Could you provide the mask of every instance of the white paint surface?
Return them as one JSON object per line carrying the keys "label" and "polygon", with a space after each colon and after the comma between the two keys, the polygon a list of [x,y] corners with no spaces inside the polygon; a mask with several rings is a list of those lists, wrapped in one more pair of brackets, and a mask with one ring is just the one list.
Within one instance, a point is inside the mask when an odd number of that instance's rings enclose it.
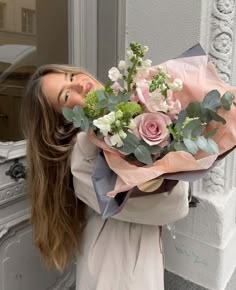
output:
{"label": "white paint surface", "polygon": [[126,41],[127,45],[132,41],[137,41],[150,47],[150,52],[147,56],[153,60],[153,64],[157,64],[172,57],[176,56],[200,41],[200,26],[201,4],[201,0],[183,0],[179,1],[173,0],[149,0],[145,1],[141,0],[127,0],[127,37]]}

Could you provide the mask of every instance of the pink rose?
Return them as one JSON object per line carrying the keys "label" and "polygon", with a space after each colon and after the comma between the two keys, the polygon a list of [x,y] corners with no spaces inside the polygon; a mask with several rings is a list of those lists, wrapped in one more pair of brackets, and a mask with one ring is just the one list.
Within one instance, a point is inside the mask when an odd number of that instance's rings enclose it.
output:
{"label": "pink rose", "polygon": [[148,99],[150,98],[149,87],[149,82],[147,82],[144,80],[143,80],[136,83],[136,89],[134,93],[130,98],[133,101],[140,102],[141,104],[145,104]]}
{"label": "pink rose", "polygon": [[168,110],[168,106],[167,102],[165,98],[158,89],[151,93],[151,97],[146,101],[145,105],[148,111],[153,113],[156,112],[162,112],[166,113]]}
{"label": "pink rose", "polygon": [[172,120],[176,118],[181,109],[181,104],[179,100],[175,98],[172,91],[168,91],[167,100],[168,109],[167,113],[168,115],[171,119]]}
{"label": "pink rose", "polygon": [[132,130],[135,135],[140,139],[144,140],[145,142],[151,146],[154,145],[158,145],[162,147],[164,147],[168,144],[169,132],[166,126],[171,123],[171,119],[166,115],[160,112],[155,112],[157,113],[144,113],[140,115],[139,115],[134,119],[135,125],[136,123],[136,128]]}

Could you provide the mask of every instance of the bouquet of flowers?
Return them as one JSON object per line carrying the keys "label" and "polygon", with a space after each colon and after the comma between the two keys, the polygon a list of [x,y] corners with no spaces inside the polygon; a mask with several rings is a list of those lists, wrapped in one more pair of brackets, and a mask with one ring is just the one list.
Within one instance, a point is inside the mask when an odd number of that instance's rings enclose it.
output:
{"label": "bouquet of flowers", "polygon": [[[129,190],[135,186],[145,188],[145,184],[160,177],[164,178],[180,172],[190,172],[209,169],[217,158],[234,147],[236,142],[236,127],[235,122],[236,114],[234,98],[235,88],[225,85],[219,78],[213,65],[208,63],[206,55],[179,58],[167,61],[161,65],[153,66],[151,60],[143,58],[148,50],[148,46],[144,46],[132,41],[127,52],[127,61],[121,60],[117,67],[111,68],[108,73],[109,80],[102,89],[92,90],[85,96],[84,107],[75,106],[73,109],[63,108],[63,113],[66,119],[73,122],[75,127],[79,127],[89,135],[92,141],[102,149],[107,162],[111,170],[115,172],[117,176],[114,188],[106,194],[111,197],[115,197],[117,193]],[[182,175],[179,179],[184,179]]]}

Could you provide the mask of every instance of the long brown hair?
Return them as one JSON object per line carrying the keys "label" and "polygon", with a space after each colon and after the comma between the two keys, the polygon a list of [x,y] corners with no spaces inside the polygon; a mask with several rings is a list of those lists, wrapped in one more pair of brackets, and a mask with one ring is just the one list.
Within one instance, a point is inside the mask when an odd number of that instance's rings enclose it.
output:
{"label": "long brown hair", "polygon": [[33,227],[33,239],[35,244],[41,252],[43,259],[47,266],[55,265],[58,269],[63,270],[71,259],[75,248],[78,248],[81,234],[81,228],[84,222],[84,204],[77,199],[71,187],[70,158],[78,129],[64,119],[61,113],[56,112],[51,106],[42,89],[42,77],[50,73],[61,72],[66,72],[79,73],[80,71],[76,68],[63,65],[46,65],[38,68],[29,81],[26,91],[22,107],[22,119],[23,131],[27,141],[27,151],[28,169],[27,181],[28,189],[31,199],[31,219]]}

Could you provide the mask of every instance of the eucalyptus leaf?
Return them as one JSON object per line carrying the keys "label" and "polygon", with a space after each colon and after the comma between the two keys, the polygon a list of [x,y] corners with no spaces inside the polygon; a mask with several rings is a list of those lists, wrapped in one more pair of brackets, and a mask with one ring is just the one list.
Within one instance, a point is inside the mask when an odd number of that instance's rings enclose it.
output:
{"label": "eucalyptus leaf", "polygon": [[100,101],[96,104],[96,108],[97,110],[106,108],[108,103],[107,99],[104,99]]}
{"label": "eucalyptus leaf", "polygon": [[198,149],[198,147],[193,140],[185,138],[183,140],[184,144],[187,148],[190,153],[194,155],[197,153]]}
{"label": "eucalyptus leaf", "polygon": [[234,96],[231,92],[228,91],[224,93],[221,99],[221,103],[223,107],[226,111],[229,111],[235,97]]}
{"label": "eucalyptus leaf", "polygon": [[199,136],[195,142],[200,149],[208,153],[212,153],[212,150],[208,143],[208,139],[207,139],[203,136]]}
{"label": "eucalyptus leaf", "polygon": [[140,143],[140,145],[142,145],[146,147],[151,154],[154,154],[162,150],[162,149],[163,148],[158,145],[153,145],[151,146],[148,144],[143,140],[141,140]]}
{"label": "eucalyptus leaf", "polygon": [[74,113],[72,109],[65,107],[62,108],[62,113],[66,120],[70,121],[71,122],[75,121],[74,120]]}
{"label": "eucalyptus leaf", "polygon": [[81,120],[77,119],[76,118],[73,122],[73,126],[76,128],[82,127],[81,126]]}
{"label": "eucalyptus leaf", "polygon": [[152,164],[153,162],[152,158],[150,153],[146,147],[142,145],[140,145],[134,150],[134,154],[138,161],[139,161],[145,164]]}
{"label": "eucalyptus leaf", "polygon": [[188,139],[193,136],[196,136],[195,131],[196,133],[201,132],[202,128],[202,125],[200,120],[198,119],[194,119],[190,121],[189,122],[189,123],[185,125],[185,127],[183,129],[183,134],[184,138]]}
{"label": "eucalyptus leaf", "polygon": [[184,121],[188,115],[186,110],[181,110],[178,116],[178,117],[175,127],[177,130],[180,130],[182,127]]}
{"label": "eucalyptus leaf", "polygon": [[129,132],[125,132],[127,133],[127,137],[123,140],[124,145],[116,149],[119,149],[121,151],[129,154],[134,152],[135,148],[139,145],[140,141],[135,135]]}
{"label": "eucalyptus leaf", "polygon": [[174,149],[177,151],[183,151],[188,152],[188,149],[187,148],[183,142],[179,142],[179,141],[175,143],[174,144]]}
{"label": "eucalyptus leaf", "polygon": [[218,128],[213,128],[211,131],[204,135],[206,136],[203,137],[207,138],[210,138],[211,137],[217,132]]}
{"label": "eucalyptus leaf", "polygon": [[98,90],[96,91],[96,95],[97,97],[99,102],[100,102],[107,99],[106,94],[104,90]]}
{"label": "eucalyptus leaf", "polygon": [[198,102],[193,102],[189,103],[189,104],[186,109],[187,112],[189,117],[192,118],[197,117],[201,117],[202,114],[201,109],[201,104]]}
{"label": "eucalyptus leaf", "polygon": [[203,100],[202,104],[204,108],[207,108],[215,111],[215,110],[221,106],[221,102],[220,95],[219,91],[215,89],[215,90],[210,91],[205,97]]}
{"label": "eucalyptus leaf", "polygon": [[215,112],[212,110],[209,109],[207,110],[210,115],[212,119],[218,122],[221,122],[222,124],[226,124],[226,120],[219,115]]}
{"label": "eucalyptus leaf", "polygon": [[81,129],[85,132],[87,132],[89,129],[89,119],[86,117],[82,120],[81,125]]}
{"label": "eucalyptus leaf", "polygon": [[83,108],[81,108],[81,107],[77,105],[73,107],[74,117],[74,118],[82,120],[85,116],[85,114]]}
{"label": "eucalyptus leaf", "polygon": [[219,150],[218,146],[214,140],[210,139],[208,139],[208,143],[214,153],[219,154]]}

